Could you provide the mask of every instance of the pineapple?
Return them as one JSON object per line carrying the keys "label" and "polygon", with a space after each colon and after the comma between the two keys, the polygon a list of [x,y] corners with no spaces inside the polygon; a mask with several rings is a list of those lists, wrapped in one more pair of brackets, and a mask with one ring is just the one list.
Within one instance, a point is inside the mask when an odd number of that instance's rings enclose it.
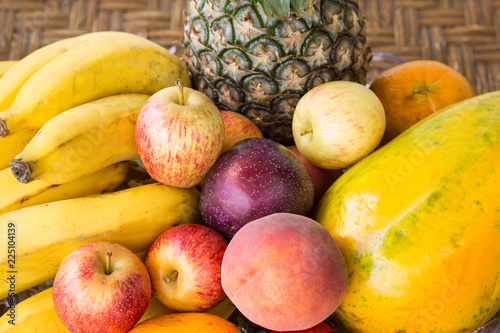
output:
{"label": "pineapple", "polygon": [[289,1],[277,0],[192,0],[184,17],[184,40],[185,52],[183,59],[193,80],[195,88],[209,96],[220,109],[237,111],[249,118],[260,128],[264,136],[286,145],[293,144],[291,125],[296,104],[303,94],[317,85],[334,80],[349,80],[364,84],[371,57],[371,50],[366,44],[366,21],[356,1],[348,0],[293,0]]}

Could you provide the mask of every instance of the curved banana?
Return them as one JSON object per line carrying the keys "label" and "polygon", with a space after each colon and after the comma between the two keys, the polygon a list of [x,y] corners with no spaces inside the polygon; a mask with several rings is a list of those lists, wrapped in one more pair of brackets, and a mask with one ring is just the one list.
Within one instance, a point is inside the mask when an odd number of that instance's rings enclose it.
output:
{"label": "curved banana", "polygon": [[53,184],[62,184],[70,182],[95,172],[107,166],[122,161],[139,159],[135,143],[135,124],[140,110],[150,96],[139,94],[123,94],[104,98],[81,105],[57,115],[46,123],[20,154],[15,157],[10,164],[12,171],[17,179],[22,183],[28,183],[35,180],[40,180]]}
{"label": "curved banana", "polygon": [[[102,32],[94,32],[83,34],[79,36],[63,39],[44,46],[34,51],[16,63],[0,80],[0,112],[8,109],[13,103],[20,89],[31,76],[52,60],[76,46],[93,41],[102,40],[106,40],[110,42],[115,39],[120,38],[134,38],[138,39],[142,37],[130,33],[110,31],[104,31]],[[0,69],[3,67],[0,64]]]}
{"label": "curved banana", "polygon": [[[7,333],[23,332],[36,333],[38,332],[43,333],[69,333],[59,319],[54,307],[52,297],[52,287],[51,287],[28,298],[19,303],[15,309],[15,315],[9,316],[9,312],[5,313],[0,319],[0,332]],[[149,304],[144,314],[137,323],[161,315],[175,313],[175,311],[166,308],[156,297],[152,296]],[[224,301],[217,307],[219,313],[224,314],[223,319],[229,319],[225,315],[232,313],[234,309],[233,305]],[[15,326],[8,322],[13,319],[15,320]]]}
{"label": "curved banana", "polygon": [[22,152],[31,139],[35,136],[39,129],[33,128],[28,128],[19,131],[13,134],[3,138],[0,138],[0,170],[8,168],[11,161],[15,156]]}
{"label": "curved banana", "polygon": [[[7,246],[0,253],[0,299],[8,295],[10,287],[9,277],[14,274],[16,293],[33,287],[54,277],[61,262],[70,252],[79,246],[90,241],[105,240],[119,243],[136,253],[146,251],[160,234],[171,226],[183,223],[201,223],[198,206],[199,191],[195,188],[185,189],[171,187],[158,183],[154,183],[97,196],[69,199],[19,209],[0,216],[0,240],[10,240],[14,245],[14,253],[9,256]],[[7,273],[13,271],[17,273]]]}
{"label": "curved banana", "polygon": [[23,184],[17,181],[10,169],[5,169],[0,172],[0,184],[2,184],[2,190],[0,193],[0,215],[22,208],[45,203],[67,199],[99,194],[106,192],[110,192],[117,188],[126,179],[128,168],[128,162],[122,162],[109,166],[87,176],[78,179],[72,182],[60,185],[55,185],[42,181],[34,181],[28,184]]}
{"label": "curved banana", "polygon": [[140,39],[118,38],[114,41],[98,40],[77,46],[60,55],[31,76],[21,88],[12,106],[8,109],[0,113],[0,136],[4,137],[22,129],[32,127],[40,128],[50,119],[62,112],[79,105],[108,96],[127,93],[152,94],[166,87],[174,85],[176,80],[180,79],[188,87],[191,83],[189,75],[180,59],[161,46],[144,38]]}
{"label": "curved banana", "polygon": [[18,60],[6,60],[4,61],[0,61],[0,78],[12,67],[17,63],[18,63]]}

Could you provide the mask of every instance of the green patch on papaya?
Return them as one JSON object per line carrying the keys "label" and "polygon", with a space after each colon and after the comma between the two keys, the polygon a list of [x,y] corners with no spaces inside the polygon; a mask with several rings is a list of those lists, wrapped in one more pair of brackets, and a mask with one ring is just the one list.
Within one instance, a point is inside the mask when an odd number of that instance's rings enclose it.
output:
{"label": "green patch on papaya", "polygon": [[451,238],[451,242],[453,246],[453,247],[458,248],[462,245],[461,244],[459,237],[454,237],[456,236],[452,237]]}
{"label": "green patch on papaya", "polygon": [[495,211],[496,215],[495,220],[495,224],[496,230],[497,228],[499,232],[500,230],[500,208],[496,208]]}
{"label": "green patch on papaya", "polygon": [[404,258],[406,253],[410,251],[413,248],[414,244],[410,237],[407,236],[412,234],[413,230],[417,228],[419,217],[417,214],[412,213],[405,216],[399,223],[388,230],[383,240],[382,246],[382,250],[383,256],[389,259],[395,259],[396,257],[400,257]]}
{"label": "green patch on papaya", "polygon": [[357,256],[356,257],[354,261],[355,266],[356,264],[357,270],[356,268],[356,273],[358,273],[358,278],[363,281],[368,279],[370,276],[373,270],[374,261],[371,253],[365,253],[365,254]]}
{"label": "green patch on papaya", "polygon": [[433,191],[429,196],[426,201],[427,206],[430,207],[435,207],[435,204],[443,195],[444,194],[440,191]]}

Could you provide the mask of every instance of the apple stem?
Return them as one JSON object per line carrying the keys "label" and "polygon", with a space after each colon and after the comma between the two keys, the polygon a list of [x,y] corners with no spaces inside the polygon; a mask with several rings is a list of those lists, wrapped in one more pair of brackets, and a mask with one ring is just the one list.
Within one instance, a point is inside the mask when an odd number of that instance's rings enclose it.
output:
{"label": "apple stem", "polygon": [[301,132],[300,131],[300,136],[304,136],[305,135],[313,132],[312,128],[308,128],[310,129],[305,130]]}
{"label": "apple stem", "polygon": [[107,252],[106,255],[106,260],[105,273],[106,275],[110,275],[111,274],[111,270],[110,266],[111,264],[111,260],[112,252]]}
{"label": "apple stem", "polygon": [[179,88],[179,103],[180,105],[184,105],[184,100],[183,85],[181,81],[182,80],[176,80],[175,83]]}
{"label": "apple stem", "polygon": [[178,271],[176,270],[173,271],[175,272],[172,272],[170,276],[167,276],[163,277],[163,282],[164,280],[167,284],[171,282],[176,280],[178,276]]}

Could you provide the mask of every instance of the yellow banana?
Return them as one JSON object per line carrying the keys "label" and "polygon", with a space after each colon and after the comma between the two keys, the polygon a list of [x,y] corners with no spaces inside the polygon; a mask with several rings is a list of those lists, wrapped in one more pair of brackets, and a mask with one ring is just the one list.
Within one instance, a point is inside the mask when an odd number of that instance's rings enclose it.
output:
{"label": "yellow banana", "polygon": [[67,199],[99,194],[112,191],[116,188],[124,181],[127,174],[128,166],[128,162],[121,162],[107,167],[69,183],[60,185],[55,185],[42,181],[34,181],[28,184],[23,184],[17,181],[10,169],[5,169],[0,172],[0,184],[2,184],[2,190],[0,193],[0,215],[22,208],[45,203]]}
{"label": "yellow banana", "polygon": [[13,134],[3,138],[0,138],[0,170],[8,168],[11,161],[15,156],[22,152],[31,139],[35,136],[39,129],[33,128],[28,128],[19,131]]}
{"label": "yellow banana", "polygon": [[[195,188],[183,189],[155,183],[97,196],[69,199],[19,209],[0,216],[0,239],[4,241],[4,250],[0,252],[0,299],[6,297],[11,288],[17,293],[54,278],[60,263],[72,250],[87,242],[101,240],[113,241],[121,244],[136,253],[146,251],[160,234],[171,226],[183,223],[201,223],[198,206],[199,191]],[[15,289],[10,287],[14,280]]]}
{"label": "yellow banana", "polygon": [[187,71],[180,59],[161,46],[146,39],[117,38],[115,41],[99,40],[76,46],[56,58],[44,66],[29,78],[20,90],[12,106],[8,109],[0,113],[0,136],[4,137],[25,128],[35,127],[40,128],[50,119],[62,112],[79,105],[101,98],[113,95],[128,93],[152,94],[165,87],[174,85],[177,79],[183,80],[186,86],[190,86],[191,82]]}
{"label": "yellow banana", "polygon": [[75,107],[56,116],[48,121],[28,144],[23,151],[12,160],[10,166],[16,178],[23,183],[39,180],[53,184],[62,184],[70,182],[95,172],[107,166],[122,161],[139,159],[135,143],[135,124],[140,110],[150,96],[139,94],[123,94],[103,98]]}
{"label": "yellow banana", "polygon": [[85,34],[75,37],[67,38],[51,43],[36,50],[17,62],[0,80],[0,111],[8,109],[13,103],[20,89],[28,79],[45,65],[60,55],[73,48],[78,45],[85,44],[92,41],[105,40],[111,41],[117,38],[142,38],[136,35],[123,32],[106,31],[102,32],[94,32]]}
{"label": "yellow banana", "polygon": [[[20,302],[13,311],[12,315],[8,312],[3,315],[0,319],[0,332],[7,333],[23,332],[36,333],[38,332],[43,333],[70,333],[63,325],[56,314],[53,304],[51,287]],[[161,315],[175,313],[175,311],[169,309],[162,304],[156,297],[152,296],[148,307],[138,323],[151,318]],[[218,313],[224,314],[223,318],[228,319],[229,315],[234,311],[234,305],[224,300],[217,308],[218,312],[213,314],[219,315]],[[14,318],[15,326],[8,322]]]}
{"label": "yellow banana", "polygon": [[12,67],[19,61],[17,60],[7,60],[3,61],[0,61],[0,78]]}

